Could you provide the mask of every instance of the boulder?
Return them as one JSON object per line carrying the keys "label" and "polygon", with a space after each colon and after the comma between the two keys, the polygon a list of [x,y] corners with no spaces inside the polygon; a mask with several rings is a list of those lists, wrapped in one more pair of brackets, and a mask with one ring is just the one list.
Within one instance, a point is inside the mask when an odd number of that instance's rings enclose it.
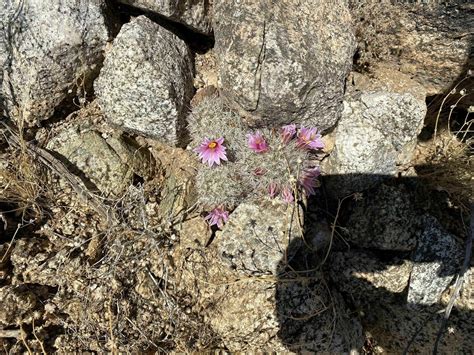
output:
{"label": "boulder", "polygon": [[178,144],[183,135],[185,114],[193,93],[193,65],[191,52],[185,43],[176,36],[150,20],[144,16],[139,16],[123,26],[113,43],[113,47],[107,54],[99,77],[94,84],[99,104],[110,123],[124,130],[160,140],[168,144],[174,145]]}
{"label": "boulder", "polygon": [[291,122],[298,122],[324,129],[334,126],[340,116],[345,79],[351,67],[355,44],[351,18],[345,1],[334,1],[330,6],[318,1],[301,2],[296,0],[271,1],[267,0],[254,0],[234,1],[219,0],[214,2],[214,13],[213,22],[215,34],[215,50],[222,92],[240,109],[250,112],[249,124],[258,125],[279,125]]}
{"label": "boulder", "polygon": [[82,96],[91,92],[92,80],[96,77],[103,58],[103,51],[115,28],[109,24],[112,18],[104,0],[91,1],[81,0],[57,0],[51,1],[31,0],[22,2],[6,1],[3,10],[0,14],[2,26],[2,54],[0,60],[3,64],[2,96],[4,96],[7,114],[22,124],[33,125],[52,116],[59,105],[72,105],[74,96]]}
{"label": "boulder", "polygon": [[217,235],[216,246],[222,261],[235,271],[245,274],[276,274],[278,265],[283,257],[291,260],[298,248],[294,247],[288,252],[289,243],[299,241],[303,246],[303,242],[300,238],[302,231],[301,211],[295,210],[293,204],[289,205],[281,201],[275,200],[257,204],[253,203],[241,203],[230,216],[222,231]]}
{"label": "boulder", "polygon": [[444,231],[438,221],[432,217],[426,217],[425,219],[423,231],[418,241],[418,244],[413,258],[414,264],[413,270],[410,279],[410,284],[408,292],[408,303],[415,305],[431,305],[437,303],[457,272],[463,259],[463,248],[454,236]]}
{"label": "boulder", "polygon": [[[364,190],[373,186],[382,180],[384,176],[394,176],[403,165],[408,163],[413,155],[418,135],[423,127],[423,123],[426,112],[423,89],[417,83],[403,75],[391,73],[391,80],[387,80],[387,75],[381,75],[381,79],[373,78],[368,78],[361,80],[360,76],[356,78],[355,87],[349,87],[344,102],[342,117],[336,129],[335,147],[331,155],[324,163],[323,170],[325,174],[333,176],[332,180],[328,187],[332,194],[342,197],[352,192]],[[370,79],[371,83],[367,84]]]}
{"label": "boulder", "polygon": [[401,296],[407,287],[413,265],[411,261],[398,258],[394,258],[388,262],[378,257],[373,253],[369,251],[357,250],[352,250],[344,252],[332,252],[328,265],[331,278],[337,286],[338,290],[351,297],[358,307],[367,305],[373,302],[387,302],[392,301]]}
{"label": "boulder", "polygon": [[359,69],[371,69],[381,63],[391,66],[395,70],[413,77],[418,82],[423,85],[429,95],[442,94],[451,89],[452,85],[458,81],[458,77],[464,75],[466,70],[473,67],[474,61],[472,54],[472,35],[474,12],[474,6],[468,2],[451,2],[447,3],[433,2],[363,2],[351,0],[350,5],[356,28],[358,47],[356,65]]}
{"label": "boulder", "polygon": [[415,249],[419,232],[419,217],[411,201],[409,193],[404,185],[397,186],[393,186],[382,184],[379,188],[368,191],[359,201],[354,201],[345,224],[347,231],[347,239],[359,247],[386,250],[409,251]]}
{"label": "boulder", "polygon": [[205,34],[210,34],[212,30],[211,25],[211,8],[212,2],[208,0],[180,0],[176,1],[168,0],[119,0],[120,2],[161,15],[172,21],[178,22],[186,26],[195,31]]}
{"label": "boulder", "polygon": [[87,120],[88,116],[93,116],[97,109],[97,105],[92,105],[78,112],[76,122],[68,123],[58,129],[58,133],[48,142],[47,148],[58,155],[66,163],[73,173],[78,174],[85,182],[87,187],[93,190],[98,190],[105,195],[117,196],[123,193],[132,182],[134,174],[145,176],[154,163],[148,152],[140,147],[133,141],[119,134],[113,134],[101,133],[92,122]]}

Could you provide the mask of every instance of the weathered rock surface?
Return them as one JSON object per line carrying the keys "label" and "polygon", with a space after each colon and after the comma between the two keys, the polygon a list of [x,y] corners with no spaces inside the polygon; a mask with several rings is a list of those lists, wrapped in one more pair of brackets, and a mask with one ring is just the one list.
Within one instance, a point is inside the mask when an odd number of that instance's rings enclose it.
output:
{"label": "weathered rock surface", "polygon": [[395,2],[368,2],[350,1],[351,10],[357,30],[358,56],[357,65],[371,69],[380,62],[391,66],[395,69],[412,77],[424,86],[429,95],[442,94],[469,68],[473,67],[472,47],[474,23],[474,6],[466,2],[452,2],[448,4],[435,2],[419,3]]}
{"label": "weathered rock surface", "polygon": [[21,120],[32,125],[49,118],[57,106],[65,102],[72,104],[72,97],[85,94],[81,90],[89,90],[92,80],[97,74],[99,66],[102,61],[104,47],[110,38],[112,26],[108,24],[110,17],[105,0],[91,1],[60,0],[51,1],[31,0],[23,2],[4,1],[2,6],[4,11],[0,12],[2,27],[2,46],[6,46],[0,52],[4,52],[0,59],[3,63],[3,77],[2,92],[5,97],[7,113],[17,120]]}
{"label": "weathered rock surface", "polygon": [[340,116],[344,82],[352,63],[355,42],[350,14],[344,1],[331,2],[331,6],[315,1],[302,2],[294,0],[275,1],[265,0],[226,1],[220,0],[214,2],[214,16],[213,21],[216,41],[215,50],[219,72],[220,87],[225,95],[254,116],[249,123],[277,125],[294,121],[313,125],[326,129],[334,125]]}
{"label": "weathered rock surface", "polygon": [[211,9],[212,1],[208,0],[180,0],[176,1],[168,0],[118,0],[122,3],[146,10],[154,12],[171,20],[184,24],[194,30],[208,35],[212,30],[211,25]]}
{"label": "weathered rock surface", "polygon": [[178,143],[184,127],[183,119],[193,92],[193,69],[191,52],[185,43],[173,34],[153,22],[144,16],[139,16],[123,26],[120,32],[114,41],[112,49],[107,54],[99,77],[94,84],[99,103],[110,123],[123,129],[131,132],[161,140],[166,143],[174,145]]}
{"label": "weathered rock surface", "polygon": [[[120,195],[131,184],[134,174],[144,176],[153,165],[153,161],[147,151],[138,147],[136,143],[118,134],[110,135],[98,131],[91,122],[81,120],[62,130],[48,142],[47,148],[61,156],[77,174],[92,184],[89,188],[98,190],[106,195]],[[81,110],[79,118],[86,118],[98,107]]]}
{"label": "weathered rock surface", "polygon": [[388,302],[403,293],[408,285],[410,275],[413,265],[411,261],[395,258],[389,262],[382,260],[369,251],[353,250],[345,252],[332,252],[329,263],[328,262],[331,279],[336,283],[338,289],[351,297],[355,301],[358,306],[373,302]]}
{"label": "weathered rock surface", "polygon": [[348,232],[347,239],[359,247],[389,250],[410,251],[416,247],[417,239],[419,232],[419,218],[410,199],[410,195],[403,185],[397,186],[391,186],[383,184],[378,189],[369,191],[361,200],[353,202],[353,209],[350,213],[346,225]]}
{"label": "weathered rock surface", "polygon": [[456,240],[454,236],[444,231],[437,220],[431,217],[426,217],[424,225],[424,230],[419,238],[417,247],[413,258],[414,264],[413,270],[410,279],[410,284],[408,294],[408,302],[417,305],[431,305],[438,302],[458,270],[463,259],[463,248]]}
{"label": "weathered rock surface", "polygon": [[363,80],[359,80],[355,83],[361,83],[360,87],[349,88],[349,94],[345,97],[343,114],[336,129],[335,149],[324,164],[325,175],[334,175],[330,187],[339,198],[355,191],[361,191],[372,186],[378,182],[385,176],[395,176],[399,165],[407,164],[412,157],[416,142],[417,136],[421,130],[426,112],[426,106],[423,95],[419,92],[420,86],[415,82],[401,75],[397,75],[397,80],[388,81],[385,76],[381,75],[381,80],[373,79],[369,86]]}
{"label": "weathered rock surface", "polygon": [[260,204],[242,203],[234,210],[224,228],[217,236],[216,244],[222,260],[227,263],[231,268],[244,273],[253,274],[276,274],[278,265],[285,255],[290,261],[298,247],[288,250],[289,243],[301,236],[301,230],[299,224],[298,211],[293,211],[293,206],[279,201],[275,201]]}
{"label": "weathered rock surface", "polygon": [[5,326],[20,325],[24,322],[31,321],[31,312],[39,301],[33,292],[24,292],[24,290],[18,289],[14,286],[4,286],[0,288],[0,298],[2,302],[0,309],[0,325]]}

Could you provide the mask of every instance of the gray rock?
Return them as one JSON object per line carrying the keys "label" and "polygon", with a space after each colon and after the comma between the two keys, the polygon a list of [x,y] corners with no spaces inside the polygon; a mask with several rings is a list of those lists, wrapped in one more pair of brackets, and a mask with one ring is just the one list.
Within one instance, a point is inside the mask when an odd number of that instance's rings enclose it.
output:
{"label": "gray rock", "polygon": [[122,129],[160,140],[173,145],[177,144],[184,128],[184,118],[193,90],[193,74],[191,53],[186,44],[173,34],[164,29],[144,16],[140,16],[125,24],[114,41],[112,49],[107,54],[99,77],[94,84],[99,103],[110,123]]}
{"label": "gray rock", "polygon": [[[88,188],[96,188],[105,195],[120,195],[131,184],[134,173],[143,176],[153,163],[147,151],[139,148],[132,142],[118,135],[110,135],[102,134],[94,128],[93,123],[81,121],[64,128],[48,142],[47,148],[61,155],[71,166],[74,171],[94,185]],[[87,117],[87,109],[82,111],[81,116]]]}
{"label": "gray rock", "polygon": [[118,0],[121,2],[129,5],[156,13],[174,21],[184,24],[194,30],[208,35],[212,30],[211,25],[211,1],[209,0],[159,0]]}
{"label": "gray rock", "polygon": [[350,296],[357,306],[366,305],[372,302],[388,301],[393,299],[402,294],[408,285],[410,275],[413,265],[411,261],[399,259],[393,259],[388,263],[378,258],[372,252],[357,250],[353,250],[345,252],[332,252],[330,258],[328,265],[331,278],[337,286],[339,290]]}
{"label": "gray rock", "polygon": [[277,125],[294,121],[317,126],[324,130],[333,126],[340,116],[344,82],[351,66],[355,45],[351,19],[345,1],[333,1],[330,6],[321,2],[313,1],[282,0],[277,2],[268,0],[255,0],[235,1],[220,0],[214,2],[214,16],[213,21],[216,41],[215,49],[222,92],[240,108],[251,113],[250,124],[265,125]]}
{"label": "gray rock", "polygon": [[[298,224],[297,210],[293,214],[293,205],[288,205],[280,201],[274,200],[259,204],[245,203],[240,204],[230,216],[229,220],[217,237],[216,243],[221,259],[233,269],[243,273],[252,274],[276,274],[278,265],[287,252],[290,242],[297,243],[301,234]],[[298,249],[294,246],[287,256],[290,261]],[[298,245],[303,245],[302,240]]]}
{"label": "gray rock", "polygon": [[351,317],[340,295],[333,290],[330,294],[321,280],[315,277],[306,279],[293,275],[284,275],[281,281],[251,279],[245,282],[231,283],[226,287],[225,296],[218,300],[207,317],[212,327],[221,337],[227,349],[232,352],[244,351],[253,352],[257,351],[284,352],[312,352],[345,353],[360,348],[363,343],[362,329],[360,323],[355,319]]}
{"label": "gray rock", "polygon": [[472,33],[474,26],[474,6],[469,2],[455,1],[447,3],[433,2],[414,3],[404,2],[363,2],[351,0],[350,5],[357,31],[358,51],[359,57],[356,64],[360,67],[371,68],[379,63],[384,63],[393,67],[393,69],[411,76],[425,87],[429,95],[442,94],[449,90],[451,85],[456,82],[458,77],[464,74],[465,70],[474,66],[474,58],[472,54]]}
{"label": "gray rock", "polygon": [[444,231],[436,219],[429,217],[425,219],[424,231],[419,239],[417,248],[415,252],[413,260],[415,264],[410,279],[410,284],[408,294],[408,302],[417,305],[431,305],[439,301],[443,292],[445,291],[453,278],[463,260],[463,248],[456,240],[454,236]]}
{"label": "gray rock", "polygon": [[92,79],[96,76],[103,57],[103,50],[110,37],[108,22],[110,17],[104,0],[89,1],[83,0],[56,0],[52,1],[32,0],[20,2],[6,0],[2,6],[4,11],[0,13],[2,26],[3,48],[0,60],[4,61],[2,90],[9,115],[18,121],[20,120],[28,125],[32,125],[49,118],[57,106],[66,102],[72,105],[72,98],[77,95],[85,95],[84,90],[90,90]]}
{"label": "gray rock", "polygon": [[426,106],[423,95],[415,94],[419,85],[412,81],[414,89],[410,92],[407,84],[400,87],[387,87],[387,82],[376,87],[364,88],[360,92],[356,88],[350,90],[350,94],[345,97],[343,113],[336,130],[335,148],[323,167],[324,174],[335,176],[328,188],[339,197],[345,196],[354,191],[361,191],[371,187],[381,180],[384,176],[394,176],[397,172],[399,166],[409,162],[413,154],[418,135],[421,130],[426,112]]}
{"label": "gray rock", "polygon": [[409,193],[404,190],[404,186],[390,186],[382,184],[378,189],[367,194],[361,199],[354,202],[353,208],[347,221],[346,226],[348,232],[347,239],[353,243],[360,247],[387,250],[409,251],[415,248],[419,231],[419,218],[411,201]]}

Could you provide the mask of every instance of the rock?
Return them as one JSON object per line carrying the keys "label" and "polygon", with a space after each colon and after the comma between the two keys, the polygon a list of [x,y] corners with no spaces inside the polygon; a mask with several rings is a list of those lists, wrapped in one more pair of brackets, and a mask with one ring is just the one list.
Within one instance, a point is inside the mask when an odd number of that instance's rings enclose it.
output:
{"label": "rock", "polygon": [[240,108],[253,114],[250,124],[261,125],[277,125],[293,122],[301,122],[308,125],[314,125],[324,130],[335,125],[340,116],[344,82],[351,66],[355,46],[355,42],[350,15],[345,1],[334,1],[330,6],[316,1],[302,2],[295,0],[274,1],[264,0],[226,1],[220,0],[214,2],[214,13],[215,49],[222,92]]}
{"label": "rock", "polygon": [[206,34],[210,34],[212,30],[211,23],[211,7],[212,3],[208,0],[177,0],[162,0],[158,1],[154,0],[118,0],[122,3],[156,13],[171,20],[185,25],[193,30]]}
{"label": "rock", "polygon": [[[402,354],[414,336],[413,341],[407,351],[411,354],[429,354],[433,353],[434,344],[441,325],[441,318],[444,312],[438,315],[435,313],[445,308],[440,306],[414,310],[406,305],[387,302],[381,299],[379,303],[374,303],[368,312],[368,318],[362,320],[365,329],[384,354]],[[449,319],[448,326],[441,339],[438,349],[438,354],[468,354],[472,352],[472,334],[474,327],[472,312],[454,309]]]}
{"label": "rock", "polygon": [[387,302],[401,295],[408,285],[410,275],[413,265],[410,261],[397,258],[392,259],[388,262],[377,257],[369,251],[355,250],[344,252],[332,252],[328,265],[331,278],[339,290],[348,295],[354,300],[357,306],[366,305],[373,302]]}
{"label": "rock", "polygon": [[13,286],[2,286],[0,289],[0,298],[2,302],[0,309],[0,326],[5,327],[14,325],[18,326],[25,322],[31,321],[32,317],[32,314],[38,303],[38,300],[34,293],[24,289]]}
{"label": "rock", "polygon": [[[138,146],[131,140],[119,135],[114,135],[101,134],[91,122],[80,120],[74,124],[67,126],[49,141],[47,148],[58,154],[66,161],[70,168],[85,180],[89,188],[98,190],[106,195],[119,196],[131,184],[134,174],[144,176],[153,166],[153,161],[148,152]],[[97,106],[81,111],[78,118],[87,118]]]}
{"label": "rock", "polygon": [[408,303],[416,305],[431,305],[438,302],[442,294],[447,288],[457,271],[463,259],[463,248],[456,240],[454,236],[444,231],[437,220],[429,216],[425,221],[424,229],[418,242],[413,259],[414,265],[410,280],[410,284],[408,294]]}
{"label": "rock", "polygon": [[[221,337],[227,349],[232,352],[240,351],[261,352],[315,352],[344,353],[354,349],[358,349],[362,344],[362,329],[356,320],[349,317],[343,301],[336,292],[329,293],[320,280],[314,281],[298,281],[294,279],[286,279],[275,284],[264,280],[254,281],[250,279],[243,282],[231,284],[227,288],[226,296],[220,301],[206,318],[210,321],[212,327]],[[333,311],[338,315],[335,319]],[[334,321],[335,327],[333,332]]]}
{"label": "rock", "polygon": [[297,239],[302,245],[303,241],[298,238],[302,234],[299,225],[298,211],[293,211],[293,206],[277,200],[270,202],[263,202],[258,204],[250,203],[241,203],[230,216],[222,231],[217,235],[216,246],[222,259],[229,267],[245,274],[275,274],[279,263],[284,256],[291,260],[293,253],[299,248],[293,247],[289,255],[286,255],[289,243]]}
{"label": "rock", "polygon": [[93,1],[59,0],[45,2],[40,0],[21,1],[21,7],[14,1],[7,1],[1,14],[2,23],[10,25],[2,27],[5,37],[10,39],[2,44],[7,55],[2,55],[4,74],[2,91],[6,101],[7,113],[16,120],[24,122],[28,125],[33,125],[52,116],[59,104],[72,105],[74,96],[82,96],[91,92],[91,84],[97,73],[103,58],[103,51],[114,30],[110,24],[112,18],[104,0]]}
{"label": "rock", "polygon": [[353,203],[352,211],[348,212],[350,214],[345,225],[348,232],[347,239],[359,247],[375,249],[388,250],[409,251],[415,248],[419,231],[419,217],[410,199],[410,194],[406,190],[405,185],[393,186],[382,184],[378,189],[367,192],[362,199]]}
{"label": "rock", "polygon": [[472,68],[474,64],[472,53],[472,35],[474,12],[474,6],[467,2],[452,2],[448,4],[435,2],[421,3],[396,2],[388,3],[384,2],[380,3],[376,2],[367,3],[351,0],[350,5],[357,31],[358,53],[356,66],[371,69],[379,63],[389,65],[394,69],[412,77],[424,86],[429,95],[442,94],[446,92],[468,68]]}
{"label": "rock", "polygon": [[114,41],[112,49],[107,53],[101,73],[94,85],[100,106],[104,112],[108,121],[119,128],[145,136],[155,138],[172,145],[178,144],[183,134],[186,109],[193,94],[193,68],[191,52],[185,43],[176,36],[153,22],[144,16],[139,16],[123,26],[120,32]]}
{"label": "rock", "polygon": [[409,163],[414,151],[418,135],[423,127],[423,123],[426,112],[426,105],[418,84],[401,75],[392,77],[392,81],[386,80],[387,76],[380,74],[384,81],[371,79],[372,83],[368,85],[363,82],[359,87],[349,88],[349,94],[345,97],[343,114],[336,129],[335,149],[325,163],[322,170],[328,175],[334,176],[328,188],[338,197],[343,197],[352,192],[359,191],[369,188],[382,180],[384,176],[395,176],[400,166]]}

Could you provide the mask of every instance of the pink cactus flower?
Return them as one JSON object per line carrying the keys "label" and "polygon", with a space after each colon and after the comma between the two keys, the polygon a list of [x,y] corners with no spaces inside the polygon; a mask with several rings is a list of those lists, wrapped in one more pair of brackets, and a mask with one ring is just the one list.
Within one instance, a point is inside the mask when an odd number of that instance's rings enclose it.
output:
{"label": "pink cactus flower", "polygon": [[294,197],[292,191],[290,187],[286,186],[282,191],[282,197],[285,202],[289,204],[293,202],[294,201]]}
{"label": "pink cactus flower", "polygon": [[222,229],[223,225],[228,221],[229,217],[229,213],[221,207],[218,207],[214,209],[205,217],[206,222],[207,220],[210,226],[217,225],[218,229]]}
{"label": "pink cactus flower", "polygon": [[318,182],[317,178],[320,174],[320,171],[318,167],[313,168],[305,170],[299,180],[300,185],[302,186],[308,196],[315,195],[315,188],[319,186],[319,182]]}
{"label": "pink cactus flower", "polygon": [[221,160],[227,161],[226,148],[227,147],[223,146],[224,138],[221,138],[215,139],[210,139],[206,138],[199,147],[194,150],[199,156],[203,163],[207,162],[210,167],[215,164],[220,165]]}
{"label": "pink cactus flower", "polygon": [[283,141],[286,144],[295,136],[296,132],[296,125],[294,124],[289,124],[291,125],[286,125],[281,128],[281,133]]}
{"label": "pink cactus flower", "polygon": [[316,128],[309,128],[301,127],[301,128],[298,133],[298,146],[302,148],[309,149],[320,149],[324,148],[324,144],[321,139],[321,135],[318,132]]}
{"label": "pink cactus flower", "polygon": [[268,187],[268,191],[270,198],[275,198],[279,191],[279,188],[277,184],[273,182],[271,183],[270,183]]}
{"label": "pink cactus flower", "polygon": [[260,132],[256,132],[256,133],[247,135],[249,148],[256,152],[257,153],[262,153],[267,151],[268,149],[268,145],[264,138],[263,137]]}

